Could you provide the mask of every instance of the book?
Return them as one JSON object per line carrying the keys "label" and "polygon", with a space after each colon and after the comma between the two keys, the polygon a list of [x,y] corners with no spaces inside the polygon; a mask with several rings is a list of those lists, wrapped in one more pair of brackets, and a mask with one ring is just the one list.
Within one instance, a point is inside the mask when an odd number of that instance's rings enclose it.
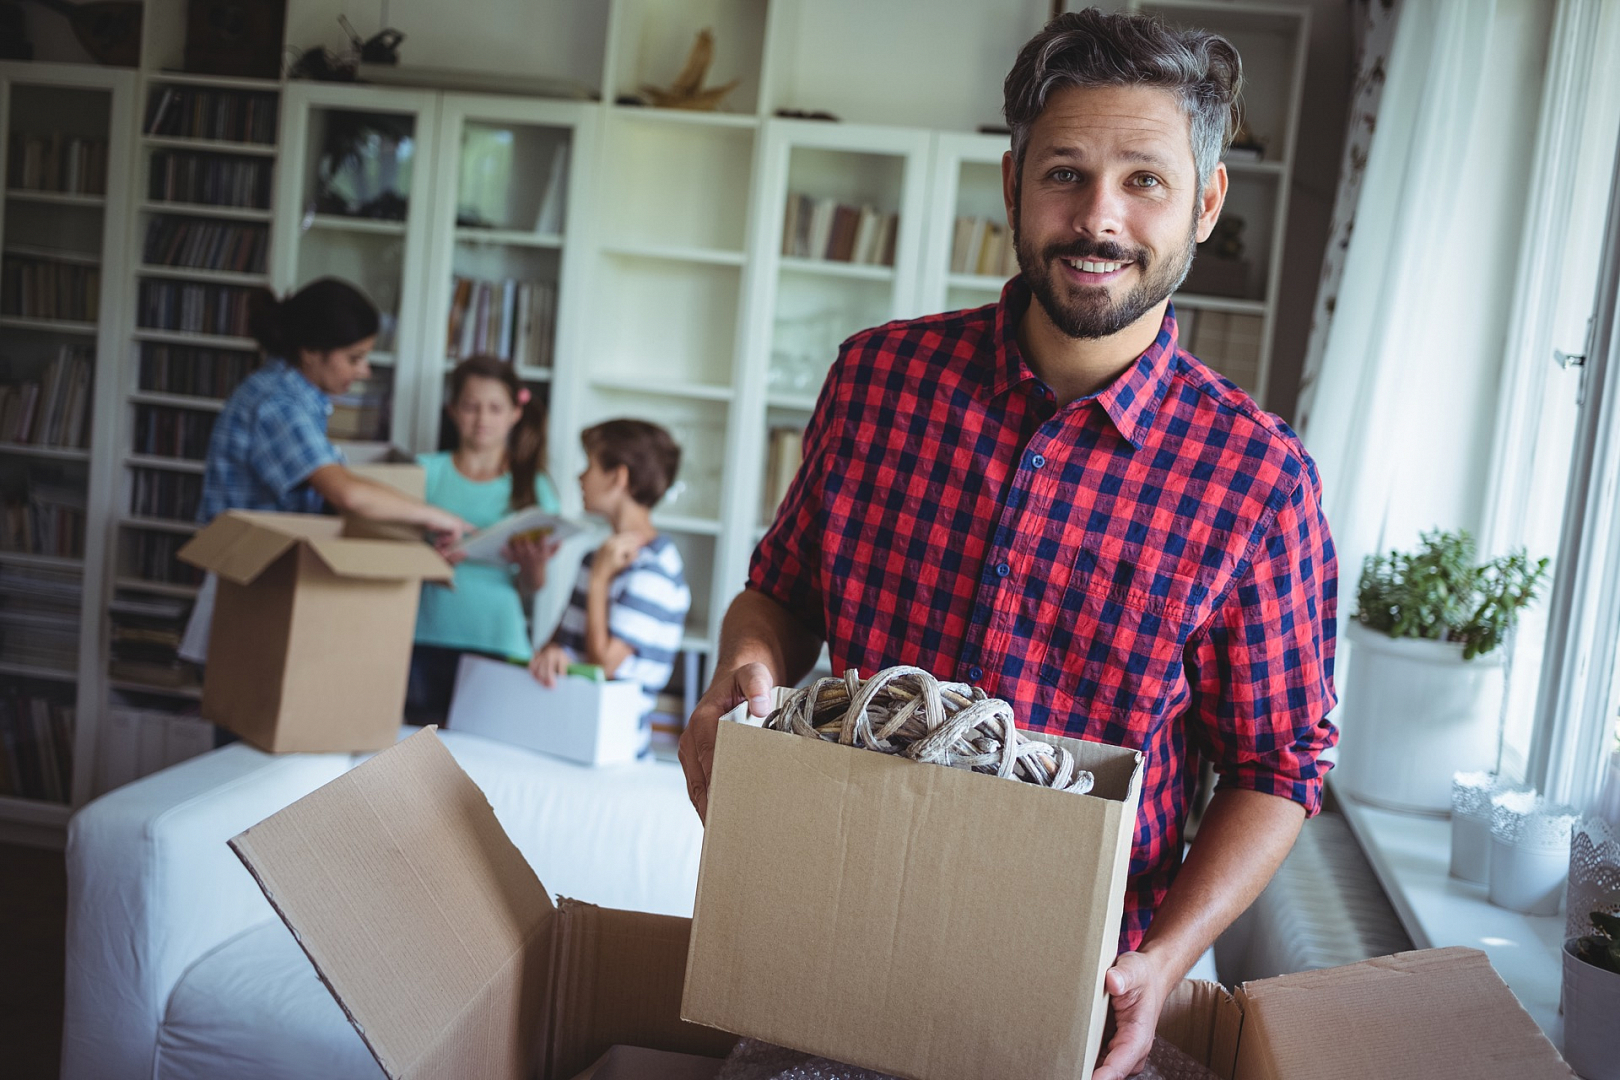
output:
{"label": "book", "polygon": [[534,506],[505,517],[492,525],[466,536],[450,550],[454,554],[462,554],[467,560],[503,564],[501,552],[513,538],[548,538],[554,541],[561,541],[585,530],[586,525]]}

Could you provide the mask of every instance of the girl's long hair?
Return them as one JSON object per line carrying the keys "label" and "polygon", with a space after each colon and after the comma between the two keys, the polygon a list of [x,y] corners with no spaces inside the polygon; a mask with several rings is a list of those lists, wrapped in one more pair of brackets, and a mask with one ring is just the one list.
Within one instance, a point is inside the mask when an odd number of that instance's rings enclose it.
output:
{"label": "girl's long hair", "polygon": [[516,511],[536,504],[535,479],[546,470],[548,426],[546,406],[522,386],[511,364],[490,356],[474,356],[460,362],[451,373],[449,402],[452,406],[459,398],[469,378],[483,378],[499,382],[506,388],[513,402],[521,407],[521,414],[509,437],[507,450],[508,466],[511,476],[511,499],[509,509]]}

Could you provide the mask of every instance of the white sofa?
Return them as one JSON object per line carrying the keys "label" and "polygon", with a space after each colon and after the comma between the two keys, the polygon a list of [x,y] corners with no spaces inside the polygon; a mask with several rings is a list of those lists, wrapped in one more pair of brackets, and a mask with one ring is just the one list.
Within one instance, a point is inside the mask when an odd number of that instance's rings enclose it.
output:
{"label": "white sofa", "polygon": [[[269,755],[235,743],[119,789],[86,806],[71,821],[67,857],[69,899],[62,1077],[66,1080],[377,1079],[383,1075],[297,945],[225,841],[342,773],[361,759],[350,755]],[[676,764],[653,761],[596,770],[449,730],[439,737],[487,796],[499,820],[550,892],[608,906],[683,916],[692,913],[702,833]]]}

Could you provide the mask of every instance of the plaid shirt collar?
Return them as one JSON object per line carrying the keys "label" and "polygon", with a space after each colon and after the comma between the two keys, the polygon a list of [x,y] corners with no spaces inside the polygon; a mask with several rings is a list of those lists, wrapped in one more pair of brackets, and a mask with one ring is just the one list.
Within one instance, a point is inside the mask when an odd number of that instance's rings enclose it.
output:
{"label": "plaid shirt collar", "polygon": [[282,358],[276,357],[270,360],[269,365],[285,390],[299,398],[318,414],[329,416],[334,410],[329,396],[315,385],[297,369],[295,369]]}
{"label": "plaid shirt collar", "polygon": [[[1177,363],[1177,328],[1172,305],[1166,312],[1155,342],[1113,383],[1081,402],[1096,401],[1124,439],[1137,449],[1142,448],[1167,392]],[[1036,394],[1050,399],[1053,393],[1034,373],[1023,356],[1017,339],[1018,327],[1033,297],[1021,276],[1006,283],[995,314],[996,353],[993,361],[995,374],[988,390],[992,399],[1027,383]]]}

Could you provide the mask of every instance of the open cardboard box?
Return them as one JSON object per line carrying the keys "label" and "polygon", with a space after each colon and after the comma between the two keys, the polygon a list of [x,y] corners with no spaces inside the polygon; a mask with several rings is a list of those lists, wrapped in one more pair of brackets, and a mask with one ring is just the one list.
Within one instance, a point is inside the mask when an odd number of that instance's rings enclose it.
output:
{"label": "open cardboard box", "polygon": [[[691,1060],[623,1053],[599,1062],[616,1044],[719,1059],[735,1038],[679,1019],[692,935],[690,920],[605,909],[565,900],[556,906],[500,827],[483,795],[427,728],[230,841],[390,1078],[574,1078],[667,1078],[671,1061],[690,1071]],[[1171,994],[1158,1032],[1225,1080],[1367,1080],[1371,1078],[1570,1080],[1574,1076],[1479,951],[1458,948],[1416,952],[1247,984],[1232,995],[1213,983],[1185,981]],[[1021,1027],[1030,1033],[1063,1022],[1046,998],[1029,991],[1018,997]],[[899,985],[876,1005],[898,1026],[911,1023],[914,986]],[[949,990],[967,1027],[985,1001],[964,984]],[[974,1053],[983,1077],[1025,1077],[1022,1068]],[[830,991],[802,1007],[832,1009],[841,999]],[[1022,927],[1051,942],[1057,922]],[[1087,1075],[1089,1061],[1068,1075]]]}
{"label": "open cardboard box", "polygon": [[349,752],[385,749],[394,743],[401,721],[421,581],[450,581],[452,568],[423,542],[350,538],[337,517],[228,510],[200,531],[177,553],[180,559],[218,575],[218,585],[205,676],[201,715],[267,752]]}
{"label": "open cardboard box", "polygon": [[[393,488],[419,501],[426,500],[426,473],[413,454],[386,442],[367,442],[343,441],[335,444],[343,452],[349,471],[357,475]],[[372,521],[350,514],[344,514],[344,535],[349,537],[400,540],[422,540],[422,530],[408,525]]]}

